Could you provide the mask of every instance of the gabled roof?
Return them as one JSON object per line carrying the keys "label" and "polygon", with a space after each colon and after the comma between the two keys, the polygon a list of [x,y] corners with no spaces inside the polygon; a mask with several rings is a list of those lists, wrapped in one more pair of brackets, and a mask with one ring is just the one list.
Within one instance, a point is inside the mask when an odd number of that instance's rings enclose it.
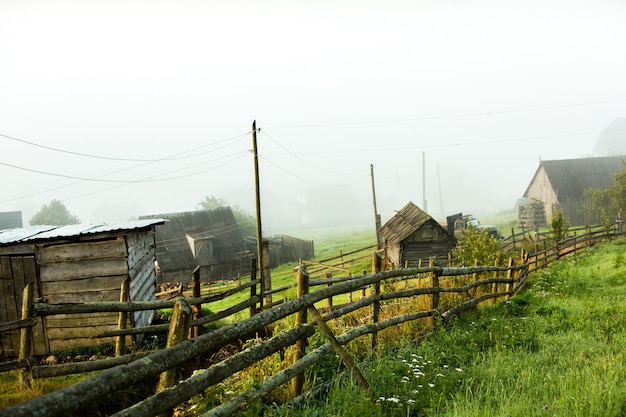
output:
{"label": "gabled roof", "polygon": [[608,157],[600,157],[545,161],[541,161],[539,166],[532,180],[524,194],[525,197],[542,167],[545,172],[548,179],[560,202],[579,200],[583,195],[584,190],[589,188],[602,189],[606,189],[612,187],[614,183],[613,175],[624,169],[624,165],[620,162],[626,160],[626,156],[612,156]]}
{"label": "gabled roof", "polygon": [[437,223],[433,218],[411,202],[409,202],[406,206],[399,211],[388,221],[382,226],[380,232],[382,237],[391,243],[398,243],[402,241],[418,229],[427,222],[430,221]]}
{"label": "gabled roof", "polygon": [[148,228],[154,225],[163,224],[166,220],[159,218],[148,220],[140,220],[106,224],[107,223],[91,224],[78,224],[61,226],[43,225],[36,225],[25,228],[19,228],[0,231],[0,245],[7,245],[19,243],[42,241],[48,241],[58,239],[68,239],[88,235],[125,231],[139,230]]}
{"label": "gabled roof", "polygon": [[156,228],[156,256],[160,266],[165,270],[177,270],[194,269],[197,263],[190,245],[195,240],[210,240],[212,245],[211,258],[203,260],[211,265],[230,262],[240,259],[241,252],[245,250],[241,232],[230,207],[223,207],[214,209],[144,216],[139,219],[144,219],[156,217],[170,220],[165,224]]}

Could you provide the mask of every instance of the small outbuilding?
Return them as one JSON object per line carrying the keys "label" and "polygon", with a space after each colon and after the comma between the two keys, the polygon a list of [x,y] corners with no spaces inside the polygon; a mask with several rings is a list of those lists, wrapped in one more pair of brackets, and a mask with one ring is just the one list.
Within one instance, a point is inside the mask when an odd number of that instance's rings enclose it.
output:
{"label": "small outbuilding", "polygon": [[[119,301],[122,283],[129,278],[129,301],[152,301],[155,296],[156,278],[154,265],[155,257],[155,226],[165,223],[164,219],[153,219],[110,224],[82,224],[63,226],[48,226],[40,225],[0,231],[0,322],[4,323],[21,319],[23,289],[30,283],[34,283],[34,296],[37,301],[51,304],[114,301]],[[118,313],[85,313],[79,314],[37,317],[38,324],[33,329],[34,343],[33,350],[36,355],[44,355],[60,350],[112,342],[113,338],[92,338],[104,332],[118,328]],[[19,350],[19,330],[0,333],[0,355],[7,357],[15,357]],[[132,327],[141,327],[151,324],[153,311],[139,311],[129,315]]]}
{"label": "small outbuilding", "polygon": [[200,277],[203,282],[214,281],[234,278],[243,270],[249,272],[249,254],[245,248],[243,236],[230,207],[222,207],[213,209],[143,216],[139,219],[162,218],[169,221],[156,228],[156,242],[157,248],[156,255],[159,271],[157,279],[157,283],[174,282],[189,284],[192,280],[192,272],[196,267],[200,267]]}
{"label": "small outbuilding", "polygon": [[380,234],[385,242],[389,261],[396,267],[417,267],[420,260],[427,263],[431,258],[447,259],[449,251],[456,245],[454,239],[446,229],[425,212],[410,201],[406,206],[399,211],[381,227]]}

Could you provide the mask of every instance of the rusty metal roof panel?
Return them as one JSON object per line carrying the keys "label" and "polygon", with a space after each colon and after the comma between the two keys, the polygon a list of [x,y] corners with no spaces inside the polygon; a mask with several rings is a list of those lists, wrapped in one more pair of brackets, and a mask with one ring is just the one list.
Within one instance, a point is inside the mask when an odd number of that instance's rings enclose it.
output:
{"label": "rusty metal roof panel", "polygon": [[140,230],[155,225],[162,224],[167,221],[164,219],[151,219],[149,220],[142,220],[122,222],[106,224],[107,223],[93,224],[79,224],[60,226],[39,225],[21,229],[16,229],[0,232],[0,245],[7,245],[17,243],[78,237],[78,236],[129,230]]}

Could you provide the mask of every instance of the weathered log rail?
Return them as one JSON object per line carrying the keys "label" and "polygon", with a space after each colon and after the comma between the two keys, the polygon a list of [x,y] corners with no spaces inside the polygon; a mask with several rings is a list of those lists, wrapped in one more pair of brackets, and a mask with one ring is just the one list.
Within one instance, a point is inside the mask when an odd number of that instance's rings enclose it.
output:
{"label": "weathered log rail", "polygon": [[[225,317],[233,312],[251,308],[251,316],[238,322],[181,342],[174,346],[138,357],[127,356],[107,360],[107,364],[94,362],[88,365],[65,364],[71,372],[98,369],[102,372],[66,388],[5,409],[0,409],[0,416],[50,416],[71,414],[107,395],[161,374],[188,361],[214,351],[264,329],[287,317],[312,308],[317,304],[336,296],[361,292],[361,299],[341,306],[329,305],[322,320],[327,322],[362,309],[371,309],[371,314],[365,316],[372,322],[360,325],[334,338],[341,346],[357,338],[370,335],[374,347],[377,333],[388,327],[411,321],[437,316],[444,322],[466,310],[474,308],[484,301],[513,296],[525,285],[529,273],[598,242],[621,235],[616,231],[604,230],[571,237],[531,254],[523,253],[521,261],[517,266],[511,262],[509,267],[481,266],[465,268],[448,268],[433,266],[422,268],[408,268],[354,276],[306,280],[307,289],[320,288],[312,292],[302,289],[301,296],[273,308],[258,312],[253,308],[259,301],[256,291],[257,280],[210,297],[185,299],[191,305],[199,305],[210,300],[222,299],[250,287],[251,299],[216,314],[192,321],[191,326],[216,320],[214,316]],[[165,388],[145,400],[115,414],[117,416],[154,416],[167,411],[233,374],[272,354],[283,350],[313,335],[316,325],[305,320],[293,329],[286,330],[190,377],[173,386]],[[304,353],[300,359],[258,385],[210,411],[206,415],[229,415],[270,390],[289,381],[336,348],[330,342]],[[413,312],[380,320],[378,314],[386,302],[415,297],[430,297],[429,310]],[[135,311],[132,309],[155,309],[170,308],[176,301],[134,303],[96,303],[108,311]],[[34,310],[37,315],[67,314],[90,311],[96,305],[46,305],[35,303]],[[15,361],[15,368],[29,369],[33,378],[64,374],[59,366],[33,367],[33,358],[27,357]],[[465,301],[443,308],[439,297],[443,294],[464,294]],[[403,289],[390,285],[390,292],[381,292],[381,283],[401,281],[408,285]],[[453,279],[446,281],[446,277],[467,276],[468,283],[458,286],[449,286]],[[31,321],[24,317],[22,327],[29,330]],[[106,335],[119,335],[134,329],[123,329]],[[477,279],[488,274],[493,275],[489,278]],[[481,288],[483,292],[476,296],[476,290]],[[306,268],[300,268],[299,277],[304,272]]]}

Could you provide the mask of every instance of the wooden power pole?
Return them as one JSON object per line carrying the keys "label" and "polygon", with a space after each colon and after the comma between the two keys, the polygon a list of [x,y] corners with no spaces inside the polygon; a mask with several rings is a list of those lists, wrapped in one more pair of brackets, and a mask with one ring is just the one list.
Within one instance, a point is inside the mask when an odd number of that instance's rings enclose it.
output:
{"label": "wooden power pole", "polygon": [[260,195],[259,172],[257,142],[256,131],[257,133],[256,125],[256,121],[253,121],[252,126],[252,139],[254,162],[255,190],[256,214],[257,256],[257,270],[260,271],[261,283],[261,292],[260,297],[262,306],[264,295],[265,297],[264,281],[263,277],[264,271],[263,257],[262,238],[261,213]]}
{"label": "wooden power pole", "polygon": [[375,188],[374,173],[373,164],[370,165],[371,178],[372,188],[373,200],[375,219],[376,235],[377,241],[377,245],[378,249],[382,249],[382,240],[380,235],[381,221],[380,216],[377,211],[377,204],[376,199]]}

